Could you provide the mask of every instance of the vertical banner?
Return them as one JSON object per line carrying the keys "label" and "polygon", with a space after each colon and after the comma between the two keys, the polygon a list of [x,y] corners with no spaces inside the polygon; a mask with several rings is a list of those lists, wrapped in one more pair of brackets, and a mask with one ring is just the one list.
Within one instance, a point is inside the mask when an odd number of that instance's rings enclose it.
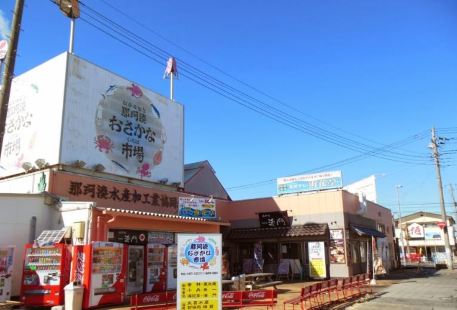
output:
{"label": "vertical banner", "polygon": [[177,234],[178,251],[177,300],[177,310],[217,310],[222,309],[222,287],[221,283],[222,275],[222,258],[221,260],[222,239],[221,234]]}
{"label": "vertical banner", "polygon": [[327,278],[326,267],[326,262],[325,247],[324,242],[308,242],[309,264],[309,273],[311,278],[318,279]]}

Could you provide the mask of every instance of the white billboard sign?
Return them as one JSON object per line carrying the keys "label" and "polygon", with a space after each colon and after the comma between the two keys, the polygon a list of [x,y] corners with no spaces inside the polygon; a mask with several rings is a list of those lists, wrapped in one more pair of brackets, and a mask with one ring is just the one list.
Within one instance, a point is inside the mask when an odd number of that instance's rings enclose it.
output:
{"label": "white billboard sign", "polygon": [[[43,158],[50,164],[70,164],[85,162],[85,168],[91,169],[98,165],[103,165],[105,172],[151,181],[158,181],[182,184],[183,176],[183,106],[155,93],[133,82],[94,65],[73,55],[65,53],[57,57],[59,61],[52,60],[33,70],[36,74],[25,74],[27,78],[25,82],[30,94],[26,98],[23,91],[17,92],[13,100],[21,100],[20,104],[13,104],[8,113],[15,133],[27,142],[21,146],[21,151],[17,152],[14,145],[16,136],[8,137],[5,162],[2,157],[2,165],[9,171],[14,168],[20,172],[21,164],[26,161],[33,164],[36,159]],[[46,139],[38,145],[36,136],[44,135]],[[47,152],[37,152],[44,147]]]}
{"label": "white billboard sign", "polygon": [[358,197],[365,196],[365,200],[371,201],[376,203],[377,202],[376,179],[375,175],[372,175],[368,177],[348,185],[344,186],[344,190],[354,194],[358,194],[360,196]]}
{"label": "white billboard sign", "polygon": [[211,309],[215,310],[222,309],[222,261],[221,257],[222,245],[222,239],[221,234],[177,234],[178,253],[177,286],[177,302],[176,306],[178,310],[185,310],[189,309],[198,310],[206,310]]}
{"label": "white billboard sign", "polygon": [[340,188],[342,187],[342,176],[341,171],[333,171],[329,172],[324,172],[320,173],[279,178],[277,180],[277,189],[278,195],[294,193],[303,192],[315,191]]}
{"label": "white billboard sign", "polygon": [[61,133],[65,80],[66,54],[62,54],[31,70],[13,79],[6,121],[5,132],[0,162],[0,175],[5,176],[24,172],[26,167],[32,167],[37,159],[44,159],[48,162],[56,164],[59,160],[59,149]]}

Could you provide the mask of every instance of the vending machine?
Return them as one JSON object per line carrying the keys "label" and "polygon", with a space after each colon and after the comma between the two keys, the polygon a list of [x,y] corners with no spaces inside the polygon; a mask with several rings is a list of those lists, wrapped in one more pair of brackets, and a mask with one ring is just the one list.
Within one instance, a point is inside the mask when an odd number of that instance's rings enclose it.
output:
{"label": "vending machine", "polygon": [[72,281],[80,281],[84,287],[83,306],[84,309],[111,304],[119,304],[124,302],[125,290],[125,262],[127,258],[127,246],[121,243],[97,241],[87,245],[74,246],[72,265]]}
{"label": "vending machine", "polygon": [[169,245],[167,248],[167,256],[168,260],[167,265],[167,290],[176,290],[177,286],[177,245]]}
{"label": "vending machine", "polygon": [[128,255],[127,278],[127,295],[138,294],[143,293],[144,287],[145,264],[144,249],[145,249],[143,245],[128,245]]}
{"label": "vending machine", "polygon": [[146,292],[165,291],[167,287],[166,283],[167,279],[166,272],[167,265],[166,246],[161,244],[147,244],[146,249],[147,254],[146,255]]}
{"label": "vending machine", "polygon": [[11,295],[11,283],[13,271],[13,264],[14,258],[15,246],[1,246],[0,249],[0,303],[10,299]]}
{"label": "vending machine", "polygon": [[69,247],[64,244],[57,244],[46,246],[38,246],[34,244],[27,244],[25,247],[24,264],[21,288],[21,300],[25,306],[48,306],[60,305],[64,303],[64,288],[69,282],[71,257]]}

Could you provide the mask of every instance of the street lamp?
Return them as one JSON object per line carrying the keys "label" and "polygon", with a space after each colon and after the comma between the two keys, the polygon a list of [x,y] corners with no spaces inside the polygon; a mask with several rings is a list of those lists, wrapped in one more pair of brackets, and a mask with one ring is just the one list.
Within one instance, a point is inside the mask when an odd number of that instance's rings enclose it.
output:
{"label": "street lamp", "polygon": [[401,214],[401,210],[399,194],[400,188],[404,187],[401,185],[396,185],[397,200],[398,208],[398,223],[400,232],[399,233],[399,244],[402,250],[403,256],[401,259],[403,261],[403,265],[406,265],[406,255],[403,240],[402,220],[400,219],[402,218]]}
{"label": "street lamp", "polygon": [[59,7],[63,14],[70,18],[71,19],[70,32],[69,53],[73,54],[73,44],[75,23],[75,19],[80,17],[80,13],[78,0],[54,0],[54,1]]}

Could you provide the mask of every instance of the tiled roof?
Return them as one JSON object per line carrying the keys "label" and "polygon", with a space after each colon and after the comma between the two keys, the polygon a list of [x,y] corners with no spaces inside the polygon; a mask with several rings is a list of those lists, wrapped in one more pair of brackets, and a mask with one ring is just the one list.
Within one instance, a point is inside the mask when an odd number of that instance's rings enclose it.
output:
{"label": "tiled roof", "polygon": [[148,216],[152,217],[169,218],[174,219],[189,220],[203,222],[217,222],[215,221],[214,221],[202,218],[194,217],[188,217],[170,214],[159,213],[142,211],[124,209],[110,208],[103,208],[105,211],[115,213],[120,213],[133,215]]}
{"label": "tiled roof", "polygon": [[324,236],[328,231],[328,224],[316,224],[312,223],[314,224],[296,225],[289,227],[258,228],[245,228],[233,229],[229,232],[228,237],[230,239],[255,239],[278,238],[291,238],[295,237],[316,236]]}
{"label": "tiled roof", "polygon": [[185,183],[189,180],[201,169],[206,165],[204,164],[208,164],[210,163],[206,160],[204,161],[202,161],[193,163],[185,164],[184,167],[184,183]]}

